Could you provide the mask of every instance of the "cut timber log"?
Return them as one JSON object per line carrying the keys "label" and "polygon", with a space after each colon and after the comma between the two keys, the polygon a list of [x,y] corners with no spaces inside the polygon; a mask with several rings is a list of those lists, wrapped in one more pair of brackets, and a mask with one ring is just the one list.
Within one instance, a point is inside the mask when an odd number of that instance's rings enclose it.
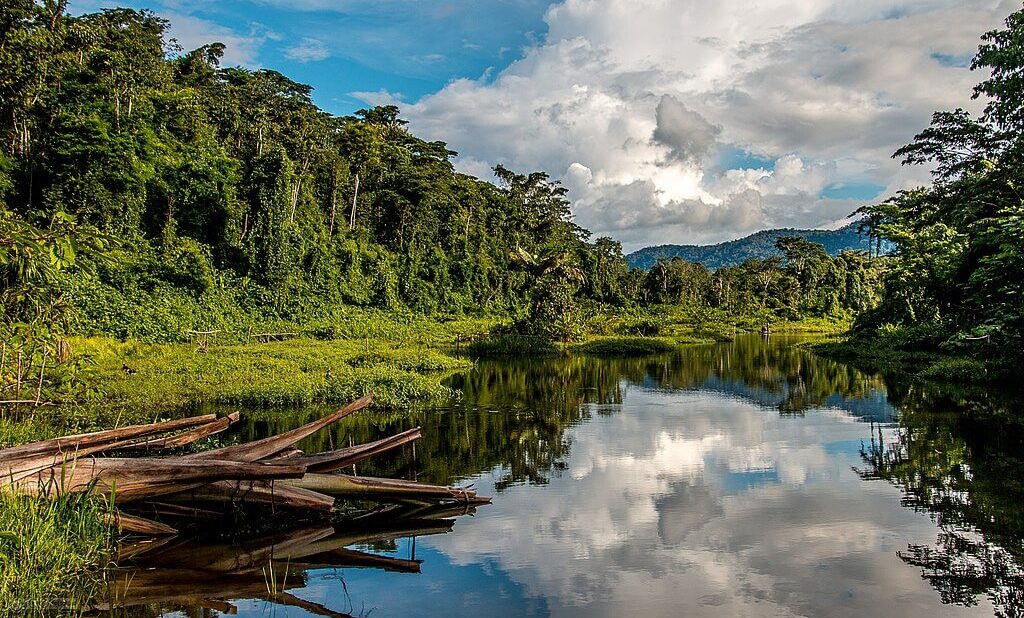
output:
{"label": "cut timber log", "polygon": [[274,436],[252,442],[199,453],[187,457],[193,459],[218,459],[251,462],[267,458],[293,446],[299,441],[355,412],[364,408],[372,402],[373,398],[371,393],[337,411],[323,418],[293,430]]}
{"label": "cut timber log", "polygon": [[148,536],[172,536],[178,533],[176,529],[161,523],[117,511],[104,517],[107,523],[123,532]]}
{"label": "cut timber log", "polygon": [[167,501],[186,502],[240,503],[325,512],[332,512],[336,500],[330,496],[310,490],[270,481],[217,481],[166,497]]}
{"label": "cut timber log", "polygon": [[[237,412],[223,418],[207,415],[69,436],[0,450],[0,491],[48,498],[68,493],[94,492],[129,510],[109,515],[109,524],[126,533],[154,536],[175,534],[174,527],[147,518],[168,519],[174,524],[221,520],[223,509],[209,506],[238,503],[297,513],[299,522],[312,516],[324,523],[335,511],[335,498],[377,502],[383,505],[405,505],[399,509],[381,509],[373,512],[397,514],[416,512],[426,521],[437,516],[436,509],[464,514],[489,499],[477,497],[475,491],[405,481],[344,475],[337,471],[419,440],[421,428],[415,428],[375,441],[308,456],[294,446],[297,442],[371,404],[372,395],[367,395],[333,413],[295,429],[263,439],[199,453],[178,456],[148,457],[105,456],[117,452],[177,449],[229,428],[240,418]],[[349,518],[359,526],[372,519]],[[334,560],[333,556],[323,555],[318,560]]]}
{"label": "cut timber log", "polygon": [[234,412],[225,417],[216,420],[212,422],[174,436],[144,441],[132,444],[125,450],[163,450],[177,448],[193,443],[203,438],[222,432],[240,419],[240,412]]}
{"label": "cut timber log", "polygon": [[63,466],[50,468],[16,481],[13,486],[24,494],[45,495],[49,492],[77,493],[91,491],[113,496],[118,503],[150,498],[175,492],[182,483],[195,482],[210,482],[223,479],[236,480],[254,480],[301,477],[306,471],[302,465],[249,463],[222,460],[188,461],[178,458],[149,459],[131,458],[78,459]]}
{"label": "cut timber log", "polygon": [[290,460],[307,466],[308,472],[318,472],[322,473],[331,472],[353,465],[380,454],[400,447],[419,439],[421,435],[421,428],[417,427],[395,435],[373,442],[307,456],[299,457]]}
{"label": "cut timber log", "polygon": [[191,417],[144,425],[137,425],[116,429],[63,437],[0,450],[0,462],[36,455],[77,452],[87,447],[124,441],[209,423],[217,420],[216,415],[210,414],[201,416]]}
{"label": "cut timber log", "polygon": [[475,491],[396,480],[367,477],[356,477],[340,474],[317,474],[313,473],[294,479],[283,480],[282,483],[335,496],[353,499],[369,499],[387,502],[391,500],[404,500],[430,502],[437,502],[466,500],[477,497]]}

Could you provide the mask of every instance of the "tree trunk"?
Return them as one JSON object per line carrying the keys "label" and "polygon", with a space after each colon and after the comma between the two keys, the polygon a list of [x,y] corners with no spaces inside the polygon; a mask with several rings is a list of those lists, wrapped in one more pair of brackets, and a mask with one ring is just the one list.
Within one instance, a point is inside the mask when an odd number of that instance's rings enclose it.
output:
{"label": "tree trunk", "polygon": [[358,172],[355,175],[355,183],[352,203],[350,215],[350,229],[354,229],[356,217],[357,199],[358,198],[359,184],[360,181]]}
{"label": "tree trunk", "polygon": [[338,174],[336,169],[335,171],[332,184],[331,204],[329,231],[329,239],[333,237],[337,204],[338,182]]}

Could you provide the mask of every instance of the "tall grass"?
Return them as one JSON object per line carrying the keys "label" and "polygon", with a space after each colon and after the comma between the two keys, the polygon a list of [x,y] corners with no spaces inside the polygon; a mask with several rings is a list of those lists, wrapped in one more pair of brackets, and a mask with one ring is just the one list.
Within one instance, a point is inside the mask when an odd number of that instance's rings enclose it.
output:
{"label": "tall grass", "polygon": [[0,493],[0,616],[67,615],[81,612],[99,589],[102,581],[102,568],[111,560],[114,544],[113,532],[102,520],[109,507],[103,501],[84,494],[74,494],[37,498]]}

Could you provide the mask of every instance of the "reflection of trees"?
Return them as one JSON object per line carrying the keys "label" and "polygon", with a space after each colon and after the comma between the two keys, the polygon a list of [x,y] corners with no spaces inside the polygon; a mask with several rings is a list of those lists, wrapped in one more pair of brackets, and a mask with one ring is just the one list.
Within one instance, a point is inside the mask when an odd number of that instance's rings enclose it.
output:
{"label": "reflection of trees", "polygon": [[658,386],[668,389],[687,389],[709,384],[710,380],[718,381],[720,388],[765,404],[770,403],[784,413],[801,413],[811,408],[824,406],[837,396],[842,400],[866,398],[872,391],[884,391],[881,380],[829,359],[819,357],[783,338],[774,338],[766,343],[759,337],[741,337],[728,344],[682,348],[672,354],[647,363],[645,370]]}
{"label": "reflection of trees", "polygon": [[909,564],[920,567],[925,578],[939,591],[944,602],[972,606],[983,593],[989,597],[1000,616],[1018,616],[1024,613],[1024,461],[1024,424],[1013,415],[1020,407],[979,392],[942,390],[938,388],[902,385],[889,388],[901,412],[899,428],[894,439],[885,444],[881,431],[861,452],[867,468],[860,472],[866,478],[885,479],[903,489],[903,505],[930,514],[941,529],[935,546],[912,545],[899,556]]}
{"label": "reflection of trees", "polygon": [[[453,377],[448,385],[461,392],[461,398],[443,410],[427,409],[393,413],[377,411],[348,418],[330,431],[321,432],[299,446],[310,452],[340,447],[352,441],[363,442],[415,426],[423,426],[423,438],[417,443],[413,462],[413,449],[359,465],[359,473],[400,477],[414,474],[422,481],[447,484],[490,470],[499,470],[498,490],[517,483],[542,484],[564,467],[571,445],[567,429],[589,419],[592,414],[606,414],[622,401],[625,384],[670,390],[714,387],[790,413],[825,404],[831,398],[856,398],[882,388],[879,381],[776,339],[766,345],[758,336],[712,346],[690,346],[652,357],[604,359],[584,356],[484,361],[472,371]],[[243,429],[245,440],[283,431],[324,413],[320,408],[293,411],[267,411]]]}

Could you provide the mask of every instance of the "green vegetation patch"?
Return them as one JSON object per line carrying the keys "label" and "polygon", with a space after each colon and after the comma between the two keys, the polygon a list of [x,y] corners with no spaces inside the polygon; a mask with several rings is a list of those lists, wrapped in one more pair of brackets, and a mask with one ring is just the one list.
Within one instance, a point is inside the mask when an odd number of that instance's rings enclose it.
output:
{"label": "green vegetation patch", "polygon": [[467,350],[471,356],[479,358],[521,356],[550,356],[559,354],[559,348],[545,338],[508,333],[495,333],[474,341],[468,346]]}
{"label": "green vegetation patch", "polygon": [[117,409],[145,408],[149,410],[163,410],[210,403],[222,403],[256,407],[289,404],[328,403],[350,400],[372,390],[379,404],[387,406],[405,406],[415,401],[443,399],[452,393],[440,383],[449,373],[471,367],[472,363],[417,344],[405,346],[374,340],[357,341],[351,340],[321,341],[301,339],[276,342],[210,346],[201,352],[187,344],[149,344],[92,338],[74,341],[74,345],[95,362],[94,394],[79,403],[100,404]]}
{"label": "green vegetation patch", "polygon": [[110,561],[114,544],[111,530],[102,520],[109,507],[102,502],[81,494],[59,496],[54,499],[41,499],[0,493],[0,579],[0,615],[6,616],[66,614],[81,610],[98,590],[102,582],[102,567]]}
{"label": "green vegetation patch", "polygon": [[661,353],[673,350],[676,346],[672,340],[664,338],[638,337],[608,337],[595,339],[582,344],[576,345],[570,348],[572,351],[595,356],[641,356]]}

